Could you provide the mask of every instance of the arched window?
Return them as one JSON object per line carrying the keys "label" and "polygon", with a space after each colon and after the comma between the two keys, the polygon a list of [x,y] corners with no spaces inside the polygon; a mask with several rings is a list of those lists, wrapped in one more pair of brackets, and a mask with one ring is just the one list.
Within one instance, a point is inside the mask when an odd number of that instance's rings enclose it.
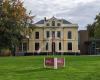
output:
{"label": "arched window", "polygon": [[70,31],[68,31],[68,39],[72,39],[72,32]]}
{"label": "arched window", "polygon": [[50,24],[48,23],[45,25],[50,26]]}
{"label": "arched window", "polygon": [[60,38],[61,38],[61,32],[59,31],[57,31],[57,37]]}
{"label": "arched window", "polygon": [[49,38],[50,36],[50,32],[48,31],[46,31],[46,38]]}
{"label": "arched window", "polygon": [[35,50],[39,50],[40,44],[39,43],[35,43]]}
{"label": "arched window", "polygon": [[59,23],[57,23],[57,26],[61,26],[61,24]]}
{"label": "arched window", "polygon": [[39,32],[35,32],[35,39],[39,39]]}
{"label": "arched window", "polygon": [[72,43],[70,41],[68,44],[68,50],[72,50]]}
{"label": "arched window", "polygon": [[52,21],[52,26],[55,26],[55,21]]}

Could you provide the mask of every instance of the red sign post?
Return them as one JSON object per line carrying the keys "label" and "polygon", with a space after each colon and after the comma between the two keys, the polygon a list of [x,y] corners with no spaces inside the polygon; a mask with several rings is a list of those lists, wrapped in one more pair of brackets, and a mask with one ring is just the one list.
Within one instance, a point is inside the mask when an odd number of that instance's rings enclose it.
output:
{"label": "red sign post", "polygon": [[54,67],[52,68],[57,69],[59,67],[65,67],[65,58],[44,58],[44,68]]}

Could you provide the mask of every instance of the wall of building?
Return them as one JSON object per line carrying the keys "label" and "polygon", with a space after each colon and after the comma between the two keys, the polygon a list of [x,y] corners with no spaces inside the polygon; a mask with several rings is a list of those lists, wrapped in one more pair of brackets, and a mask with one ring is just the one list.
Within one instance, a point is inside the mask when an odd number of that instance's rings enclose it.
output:
{"label": "wall of building", "polygon": [[84,44],[88,41],[88,31],[86,30],[80,30],[79,33],[79,43],[80,53],[84,55],[84,54],[88,54],[88,45]]}
{"label": "wall of building", "polygon": [[[28,48],[27,53],[39,53],[37,54],[42,53],[52,53],[52,42],[55,42],[55,52],[60,53],[66,53],[64,54],[71,53],[69,54],[74,53],[79,53],[80,51],[78,49],[78,26],[77,24],[73,24],[66,22],[68,23],[63,24],[63,19],[61,20],[57,19],[53,17],[53,18],[50,19],[43,22],[45,23],[41,24],[36,24],[37,28],[36,26],[30,37],[27,44],[29,44],[28,47],[29,45],[29,50]],[[35,48],[35,43],[39,43],[40,48],[38,48],[40,49],[36,51]],[[69,42],[72,43],[72,50],[68,50],[68,44]],[[39,32],[39,39],[36,39],[35,36],[35,32]],[[48,39],[46,36],[46,31],[49,31],[50,32],[50,36]],[[61,36],[60,38],[58,37],[57,36],[57,31],[60,31],[61,32]],[[70,40],[69,38],[68,40],[68,32],[70,31],[72,35]],[[52,37],[52,31],[55,31],[55,38]],[[59,44],[61,41],[61,50],[59,50]],[[46,50],[46,43],[48,43],[48,50]],[[55,26],[52,25],[52,21],[55,21]],[[60,26],[56,25],[59,23],[60,23]],[[49,23],[49,26],[47,26],[47,23]]]}
{"label": "wall of building", "polygon": [[[55,36],[55,38],[56,50],[54,51],[58,52],[79,52],[78,47],[78,32],[76,27],[71,27],[73,28],[54,28],[56,29],[48,28],[41,28],[35,29],[32,36],[33,36],[32,40],[33,38],[33,42],[30,42],[30,49],[31,47],[30,52],[37,52],[39,51],[35,51],[35,42],[39,42],[40,44],[40,52],[52,52],[52,38],[48,38],[47,40],[46,35],[46,31],[51,31],[49,32],[56,31],[54,32],[61,31],[61,38],[60,39],[56,37],[58,36]],[[72,43],[72,50],[70,51],[68,51],[67,45],[69,41],[70,42]],[[35,32],[37,32],[37,30],[40,34],[39,37],[40,35],[39,39],[35,39]],[[72,33],[72,39],[68,39],[68,35],[67,37],[68,33],[68,31],[71,31]],[[46,45],[47,41],[49,45],[49,50],[46,50]],[[61,42],[62,50],[59,50],[59,42]],[[50,34],[51,36],[51,33]]]}
{"label": "wall of building", "polygon": [[[63,30],[64,34],[64,52],[79,52],[78,47],[78,29],[73,27],[71,28],[64,28],[64,32]],[[68,49],[68,45],[67,47],[68,42],[72,42],[72,51],[71,51],[66,50]],[[68,31],[71,31],[72,33],[72,39],[68,39],[68,34],[67,36]]]}

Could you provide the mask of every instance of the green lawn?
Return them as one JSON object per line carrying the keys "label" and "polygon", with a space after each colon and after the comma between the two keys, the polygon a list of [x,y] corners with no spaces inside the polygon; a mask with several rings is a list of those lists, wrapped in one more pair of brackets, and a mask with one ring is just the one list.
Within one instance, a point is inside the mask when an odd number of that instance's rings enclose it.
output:
{"label": "green lawn", "polygon": [[32,57],[28,56],[30,57],[0,57],[0,80],[100,80],[100,56],[65,56],[66,60],[66,66],[65,68],[61,68],[56,70],[52,69],[44,69],[43,66],[43,58],[45,57],[41,56],[30,56]]}

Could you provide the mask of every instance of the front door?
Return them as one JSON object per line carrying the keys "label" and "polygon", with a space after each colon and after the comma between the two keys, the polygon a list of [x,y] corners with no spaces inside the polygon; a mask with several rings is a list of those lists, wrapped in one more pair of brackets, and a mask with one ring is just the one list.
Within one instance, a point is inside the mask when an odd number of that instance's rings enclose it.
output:
{"label": "front door", "polygon": [[55,42],[52,42],[52,52],[55,52]]}

